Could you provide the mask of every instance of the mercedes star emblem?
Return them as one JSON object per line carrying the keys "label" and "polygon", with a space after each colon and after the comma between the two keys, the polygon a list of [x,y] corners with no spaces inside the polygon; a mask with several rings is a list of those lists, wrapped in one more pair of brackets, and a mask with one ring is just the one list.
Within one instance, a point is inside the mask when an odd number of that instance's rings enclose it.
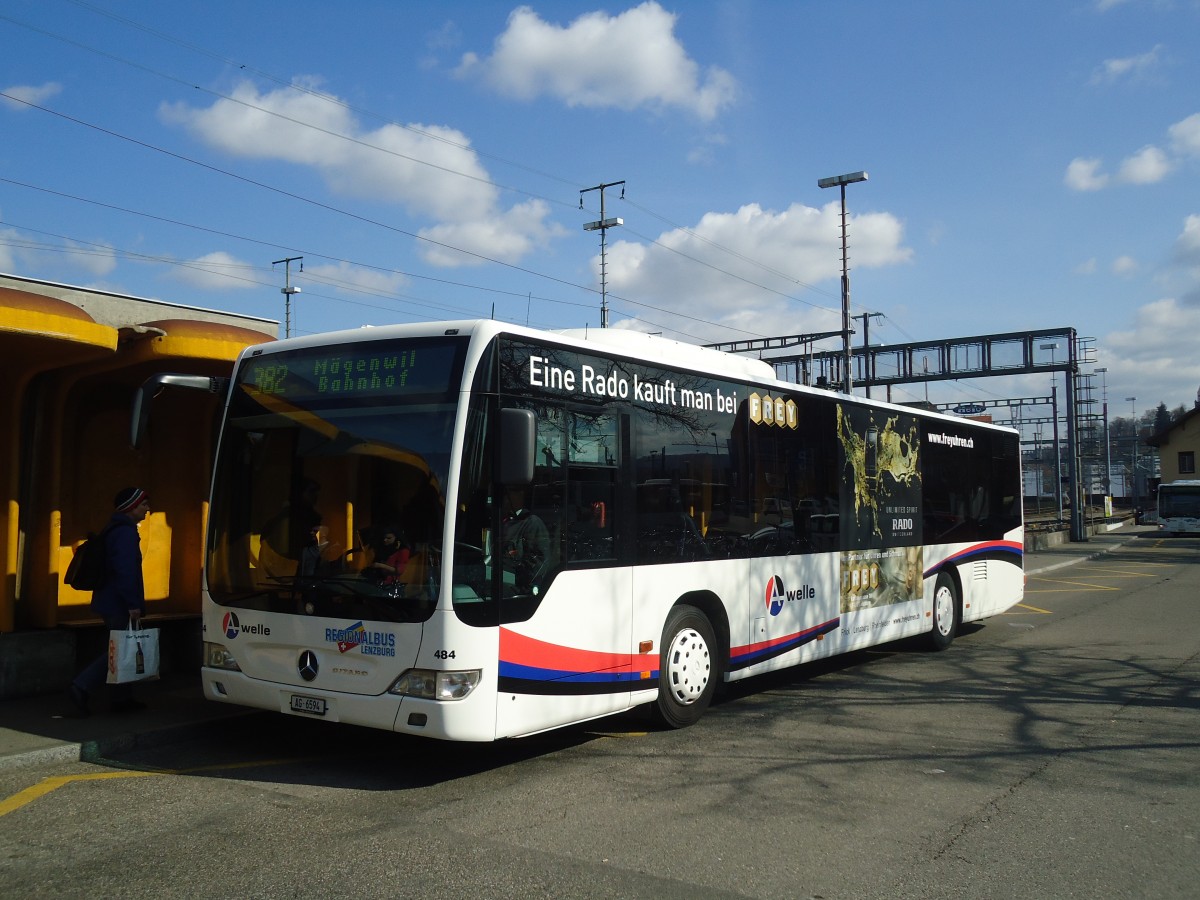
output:
{"label": "mercedes star emblem", "polygon": [[313,650],[306,650],[301,653],[298,662],[298,669],[299,673],[304,680],[310,682],[316,679],[319,669],[319,665],[317,656]]}

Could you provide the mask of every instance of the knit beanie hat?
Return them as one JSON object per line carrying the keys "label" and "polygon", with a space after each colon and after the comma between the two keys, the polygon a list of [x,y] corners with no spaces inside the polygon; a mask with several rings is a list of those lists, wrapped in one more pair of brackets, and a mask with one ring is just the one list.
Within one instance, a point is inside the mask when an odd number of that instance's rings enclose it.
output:
{"label": "knit beanie hat", "polygon": [[118,491],[114,498],[114,504],[115,512],[125,514],[130,512],[144,501],[148,500],[148,495],[143,489],[134,487],[128,487]]}

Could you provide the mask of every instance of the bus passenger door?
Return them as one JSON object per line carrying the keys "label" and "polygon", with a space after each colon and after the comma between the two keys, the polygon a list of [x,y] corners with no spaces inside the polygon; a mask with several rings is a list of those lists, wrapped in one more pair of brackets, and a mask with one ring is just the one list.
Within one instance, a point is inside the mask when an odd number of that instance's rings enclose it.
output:
{"label": "bus passenger door", "polygon": [[[544,405],[536,410],[537,426],[536,470],[533,482],[523,494],[523,508],[511,503],[505,516],[538,520],[538,540],[545,542],[545,562],[541,575],[528,581],[520,574],[504,602],[509,612],[501,647],[511,649],[512,663],[521,658],[522,688],[498,704],[498,734],[517,734],[595,717],[628,707],[631,633],[630,570],[617,567],[619,470],[624,432],[619,415]],[[501,553],[523,554],[526,549],[517,542],[501,538]]]}

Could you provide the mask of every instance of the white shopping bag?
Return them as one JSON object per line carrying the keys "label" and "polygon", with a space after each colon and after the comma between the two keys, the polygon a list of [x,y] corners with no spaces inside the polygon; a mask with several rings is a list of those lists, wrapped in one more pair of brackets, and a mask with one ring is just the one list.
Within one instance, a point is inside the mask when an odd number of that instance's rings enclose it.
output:
{"label": "white shopping bag", "polygon": [[158,679],[159,675],[159,630],[155,628],[137,628],[131,619],[128,630],[110,630],[107,683],[119,684]]}

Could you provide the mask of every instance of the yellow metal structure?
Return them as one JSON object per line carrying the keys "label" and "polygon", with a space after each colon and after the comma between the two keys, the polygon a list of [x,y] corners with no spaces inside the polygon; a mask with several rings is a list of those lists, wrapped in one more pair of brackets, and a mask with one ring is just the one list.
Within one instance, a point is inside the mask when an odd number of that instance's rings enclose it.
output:
{"label": "yellow metal structure", "polygon": [[147,441],[135,451],[129,444],[129,417],[134,390],[150,376],[165,371],[225,376],[244,346],[273,339],[273,331],[254,321],[251,328],[215,320],[221,315],[152,301],[97,295],[90,314],[87,292],[65,288],[61,293],[76,302],[52,296],[41,282],[36,292],[0,285],[0,374],[7,387],[0,395],[0,557],[0,633],[91,622],[90,595],[73,590],[61,580],[75,547],[108,520],[115,491],[132,484],[148,490],[153,510],[141,529],[148,612],[160,616],[198,616],[203,542],[207,512],[206,497],[214,449],[218,396],[181,391],[156,406]]}

